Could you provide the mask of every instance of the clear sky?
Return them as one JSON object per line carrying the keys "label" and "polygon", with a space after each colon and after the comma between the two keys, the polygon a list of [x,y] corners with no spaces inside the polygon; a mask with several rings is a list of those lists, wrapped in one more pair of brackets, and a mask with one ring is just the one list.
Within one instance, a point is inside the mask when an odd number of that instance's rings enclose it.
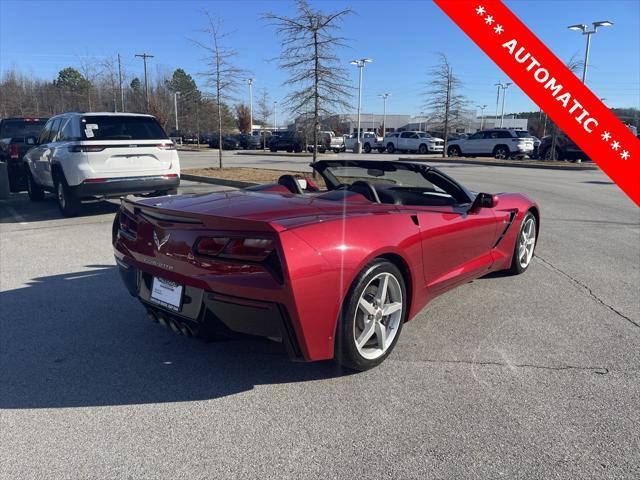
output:
{"label": "clear sky", "polygon": [[[271,59],[279,53],[280,43],[273,30],[260,17],[267,9],[279,14],[294,14],[293,3],[285,0],[135,1],[114,0],[50,1],[0,0],[0,72],[13,68],[46,79],[53,79],[61,68],[78,65],[82,58],[122,55],[127,77],[142,76],[142,61],[133,54],[146,52],[155,56],[150,62],[150,73],[168,72],[180,66],[197,79],[202,69],[202,52],[191,43],[204,23],[201,13],[203,9],[224,19],[226,29],[233,32],[227,43],[239,51],[238,65],[251,70],[255,78],[254,91],[266,87],[272,99],[280,100],[287,92],[281,85],[286,76]],[[345,19],[343,32],[350,46],[339,53],[357,86],[357,68],[347,63],[354,58],[370,57],[375,61],[366,66],[364,74],[363,112],[382,112],[382,101],[376,94],[389,91],[388,113],[418,114],[422,109],[427,71],[436,61],[436,52],[446,52],[464,85],[464,93],[477,105],[488,104],[487,115],[495,112],[496,92],[494,84],[508,79],[478,47],[429,0],[358,0],[344,1],[314,0],[313,5],[332,12],[350,5],[357,14]],[[566,28],[570,24],[609,20],[615,25],[602,29],[593,37],[587,85],[611,107],[640,107],[640,0],[512,0],[505,3],[562,59],[567,60],[574,54],[581,60],[584,54],[585,37]],[[523,92],[513,86],[507,93],[507,113],[538,109]]]}

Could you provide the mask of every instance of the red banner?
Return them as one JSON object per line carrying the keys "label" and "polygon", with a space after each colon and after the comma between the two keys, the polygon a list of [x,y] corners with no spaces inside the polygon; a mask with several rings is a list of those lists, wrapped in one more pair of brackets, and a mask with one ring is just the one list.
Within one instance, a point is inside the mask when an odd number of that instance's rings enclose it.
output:
{"label": "red banner", "polygon": [[629,128],[622,123],[562,62],[499,0],[433,0],[547,115],[640,207],[640,142]]}

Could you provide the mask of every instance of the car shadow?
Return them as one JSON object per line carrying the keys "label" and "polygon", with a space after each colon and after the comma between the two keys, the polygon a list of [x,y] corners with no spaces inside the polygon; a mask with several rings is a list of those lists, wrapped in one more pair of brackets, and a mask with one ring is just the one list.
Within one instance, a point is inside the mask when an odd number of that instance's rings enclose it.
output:
{"label": "car shadow", "polygon": [[289,360],[280,344],[268,341],[244,340],[209,342],[183,337],[147,319],[143,307],[127,293],[114,266],[90,265],[87,270],[32,279],[25,287],[0,292],[0,408],[9,409],[99,406],[188,401],[219,398],[253,389],[255,385],[299,382],[330,378],[350,374],[332,362],[294,363]]}
{"label": "car shadow", "polygon": [[582,183],[588,184],[601,185],[613,185],[614,183],[615,182],[607,181],[601,181],[595,180],[591,180],[589,181],[583,181]]}
{"label": "car shadow", "polygon": [[[36,222],[60,219],[65,218],[60,211],[57,205],[56,198],[52,195],[47,195],[43,201],[35,202],[30,201],[26,193],[11,194],[11,199],[0,201],[0,224],[4,224],[28,222]],[[119,207],[119,203],[115,201],[96,201],[82,204],[78,217],[89,217],[107,214],[115,214]]]}

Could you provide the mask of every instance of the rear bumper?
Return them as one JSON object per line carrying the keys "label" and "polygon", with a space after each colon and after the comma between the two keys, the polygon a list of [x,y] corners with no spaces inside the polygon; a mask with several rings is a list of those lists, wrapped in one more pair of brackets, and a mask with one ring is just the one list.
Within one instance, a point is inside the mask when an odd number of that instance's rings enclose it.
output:
{"label": "rear bumper", "polygon": [[156,314],[178,323],[187,323],[198,327],[198,329],[223,334],[240,334],[281,339],[289,357],[294,360],[304,360],[294,331],[285,307],[280,304],[226,295],[186,285],[183,294],[182,305],[179,311],[173,311],[156,303],[151,299],[152,275],[139,269],[116,256],[116,260],[123,281],[130,294],[139,299],[144,306]]}
{"label": "rear bumper", "polygon": [[118,178],[107,179],[99,182],[84,182],[76,186],[70,187],[76,196],[80,198],[92,197],[117,196],[128,194],[141,193],[148,193],[156,191],[170,190],[178,187],[180,182],[179,177],[156,176],[142,176],[138,177]]}

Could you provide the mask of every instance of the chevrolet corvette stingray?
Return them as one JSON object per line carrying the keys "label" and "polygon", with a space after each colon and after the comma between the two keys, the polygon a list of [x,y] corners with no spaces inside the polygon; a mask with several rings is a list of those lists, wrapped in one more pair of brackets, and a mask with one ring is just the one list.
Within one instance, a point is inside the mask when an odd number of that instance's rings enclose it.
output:
{"label": "chevrolet corvette stingray", "polygon": [[417,315],[437,295],[490,272],[505,270],[518,275],[529,268],[539,233],[540,211],[537,204],[521,193],[474,193],[437,169],[421,163],[396,161],[322,160],[312,165],[327,187],[321,190],[311,178],[283,175],[277,182],[234,191],[172,196],[139,200],[124,199],[115,219],[112,234],[116,261],[128,291],[142,302],[150,318],[184,334],[246,334],[266,337],[282,343],[291,358],[306,361],[333,359],[351,369],[364,370],[378,365],[389,355],[398,340],[403,324]]}

